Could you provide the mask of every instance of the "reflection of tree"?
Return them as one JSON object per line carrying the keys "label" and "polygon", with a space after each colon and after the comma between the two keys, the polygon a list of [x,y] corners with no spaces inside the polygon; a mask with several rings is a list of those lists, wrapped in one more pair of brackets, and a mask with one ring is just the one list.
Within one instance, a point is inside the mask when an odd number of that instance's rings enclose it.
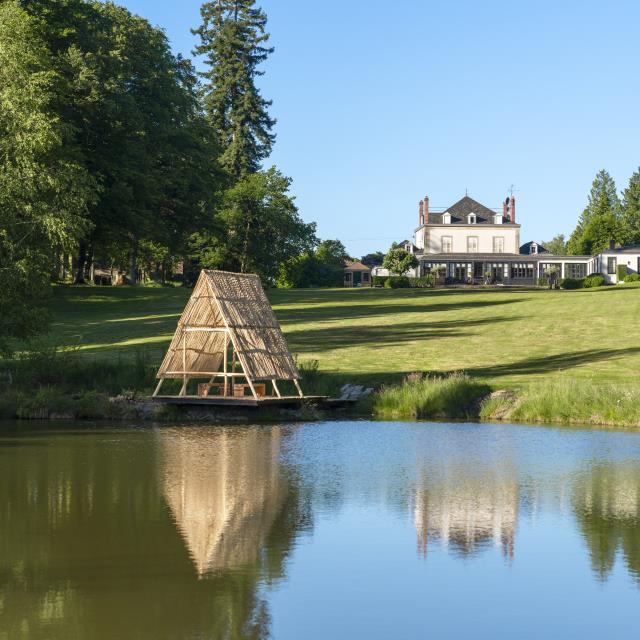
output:
{"label": "reflection of tree", "polygon": [[[41,440],[27,438],[8,453],[0,450],[0,638],[37,638],[259,638],[269,634],[269,613],[260,595],[261,586],[281,576],[293,539],[309,523],[295,476],[278,464],[281,435],[266,429],[243,427],[236,429],[203,429],[161,432],[155,441],[149,432],[65,435]],[[163,496],[185,516],[194,517],[199,508],[207,515],[219,511],[217,500],[224,495],[236,504],[221,537],[236,535],[239,540],[218,540],[200,578],[194,567],[199,531],[193,528],[189,544],[183,530],[178,531]],[[226,440],[228,474],[221,473],[224,466],[212,466],[208,476],[202,460]],[[183,496],[168,495],[180,486],[185,490]],[[233,484],[243,482],[244,497]],[[223,463],[219,453],[213,459]]]}
{"label": "reflection of tree", "polygon": [[574,512],[589,551],[592,568],[601,580],[606,580],[613,568],[618,550],[621,549],[629,572],[640,583],[640,466],[631,464],[602,464],[592,466],[589,472],[580,476],[575,485],[573,495]]}
{"label": "reflection of tree", "polygon": [[468,557],[493,544],[501,547],[504,555],[512,558],[518,510],[518,486],[515,473],[510,467],[474,472],[465,466],[457,466],[440,473],[424,474],[416,494],[414,517],[420,553],[426,556],[429,542],[436,540],[447,546],[451,546],[455,552]]}

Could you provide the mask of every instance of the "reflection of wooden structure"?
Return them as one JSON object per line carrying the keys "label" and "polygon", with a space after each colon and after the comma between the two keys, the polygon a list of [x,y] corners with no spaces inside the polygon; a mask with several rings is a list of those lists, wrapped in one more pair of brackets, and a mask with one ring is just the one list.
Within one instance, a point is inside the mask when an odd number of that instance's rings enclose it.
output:
{"label": "reflection of wooden structure", "polygon": [[287,494],[287,485],[282,475],[279,463],[281,432],[279,428],[263,429],[254,427],[239,429],[228,428],[212,429],[186,428],[158,430],[164,460],[163,469],[163,492],[199,576],[252,564],[256,561],[283,505]]}
{"label": "reflection of wooden structure", "polygon": [[[203,270],[181,316],[170,346],[157,374],[159,381],[153,396],[160,401],[187,404],[233,404],[256,405],[260,403],[288,403],[304,398],[299,382],[300,375],[258,277],[254,275]],[[178,396],[159,396],[160,389],[165,379],[177,379],[183,381]],[[281,381],[288,381],[295,386],[296,395],[285,396],[277,384]],[[198,395],[189,395],[189,383],[194,380],[208,380],[197,387]]]}

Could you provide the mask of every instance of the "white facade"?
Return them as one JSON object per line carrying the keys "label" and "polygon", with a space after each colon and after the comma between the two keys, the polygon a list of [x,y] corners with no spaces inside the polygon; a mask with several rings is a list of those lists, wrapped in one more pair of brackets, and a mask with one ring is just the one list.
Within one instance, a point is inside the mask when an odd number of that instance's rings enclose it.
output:
{"label": "white facade", "polygon": [[595,257],[598,261],[597,270],[604,275],[607,282],[612,283],[618,283],[617,268],[620,264],[626,266],[628,273],[640,273],[640,247],[631,247],[619,249],[611,249],[603,252]]}
{"label": "white facade", "polygon": [[419,250],[425,254],[456,253],[506,253],[517,254],[520,246],[520,225],[486,224],[444,224],[438,225],[428,224],[418,229],[416,233],[416,244]]}

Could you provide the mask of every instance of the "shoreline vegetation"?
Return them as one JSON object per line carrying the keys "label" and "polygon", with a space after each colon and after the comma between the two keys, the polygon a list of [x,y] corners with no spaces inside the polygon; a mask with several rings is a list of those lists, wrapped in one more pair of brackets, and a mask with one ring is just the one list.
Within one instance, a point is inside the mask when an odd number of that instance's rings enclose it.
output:
{"label": "shoreline vegetation", "polygon": [[474,380],[462,373],[455,373],[445,378],[425,378],[419,381],[409,380],[400,385],[384,388],[373,397],[373,415],[380,419],[467,419],[485,422],[499,422],[634,427],[640,427],[640,389],[630,384],[623,387],[586,380],[563,379],[533,384],[526,389],[489,391],[487,386]]}
{"label": "shoreline vegetation", "polygon": [[[373,388],[376,392],[338,415],[406,420],[439,419],[640,427],[640,391],[631,383],[640,373],[640,347],[629,343],[629,326],[633,326],[640,289],[635,283],[578,291],[438,289],[434,290],[340,289],[272,290],[268,293],[293,353],[297,355],[304,391],[314,395],[339,396],[341,386],[348,383]],[[0,359],[0,420],[27,419],[193,420],[194,414],[149,402],[155,383],[155,373],[189,293],[188,288],[54,287],[52,332],[10,359]],[[303,420],[332,416],[310,408],[287,414],[286,419]],[[261,419],[285,419],[282,415],[261,414]],[[589,323],[577,322],[582,317],[589,317]]]}

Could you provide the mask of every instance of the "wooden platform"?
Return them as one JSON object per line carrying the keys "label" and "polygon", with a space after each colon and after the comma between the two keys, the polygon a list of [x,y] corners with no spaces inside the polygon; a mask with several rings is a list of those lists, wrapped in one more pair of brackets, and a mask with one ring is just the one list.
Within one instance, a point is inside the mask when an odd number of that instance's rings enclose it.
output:
{"label": "wooden platform", "polygon": [[215,406],[238,407],[284,406],[298,406],[304,403],[321,404],[325,402],[328,398],[327,396],[306,396],[302,397],[296,396],[270,397],[260,397],[257,401],[254,397],[208,396],[204,397],[198,396],[163,396],[159,395],[152,398],[154,402],[165,404],[192,406]]}

